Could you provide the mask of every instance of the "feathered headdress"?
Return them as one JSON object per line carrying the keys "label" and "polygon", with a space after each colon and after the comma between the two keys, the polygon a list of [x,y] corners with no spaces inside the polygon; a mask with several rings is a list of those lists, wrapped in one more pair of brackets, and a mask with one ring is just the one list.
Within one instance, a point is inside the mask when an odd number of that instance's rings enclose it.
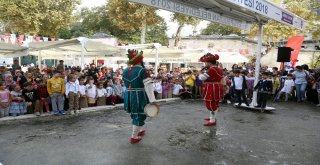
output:
{"label": "feathered headdress", "polygon": [[128,50],[128,55],[127,53],[129,60],[129,64],[136,65],[138,63],[143,61],[143,51],[138,52],[137,50]]}
{"label": "feathered headdress", "polygon": [[217,62],[215,61],[219,60],[219,55],[215,54],[208,53],[206,54],[200,58],[200,62],[210,62],[208,61],[213,62]]}

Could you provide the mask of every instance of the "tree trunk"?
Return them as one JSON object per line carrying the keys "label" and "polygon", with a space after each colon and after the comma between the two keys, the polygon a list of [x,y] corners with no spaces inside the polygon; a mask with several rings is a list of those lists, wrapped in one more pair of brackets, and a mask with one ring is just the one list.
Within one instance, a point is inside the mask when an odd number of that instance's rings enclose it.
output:
{"label": "tree trunk", "polygon": [[184,25],[185,24],[181,24],[181,26],[180,24],[177,30],[175,38],[174,47],[178,47],[179,45],[179,43],[181,39],[181,32]]}
{"label": "tree trunk", "polygon": [[141,44],[145,44],[146,33],[147,23],[146,25],[146,21],[145,19],[142,23],[141,32]]}

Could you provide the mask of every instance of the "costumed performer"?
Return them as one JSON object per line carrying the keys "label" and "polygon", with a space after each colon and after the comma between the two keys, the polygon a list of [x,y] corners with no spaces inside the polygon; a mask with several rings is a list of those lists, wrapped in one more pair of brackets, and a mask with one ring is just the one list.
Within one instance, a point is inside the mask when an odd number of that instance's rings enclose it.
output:
{"label": "costumed performer", "polygon": [[126,112],[130,113],[132,121],[132,133],[130,141],[131,143],[135,143],[139,142],[142,138],[141,136],[145,133],[145,130],[141,127],[145,125],[145,120],[147,117],[144,111],[145,106],[150,102],[155,102],[155,97],[153,91],[153,83],[150,77],[150,73],[144,68],[143,61],[143,51],[139,52],[136,50],[128,50],[129,65],[131,65],[123,71],[123,77],[124,83],[127,89],[124,95],[124,108]]}
{"label": "costumed performer", "polygon": [[214,55],[210,53],[208,53],[200,58],[200,62],[204,62],[206,66],[207,71],[199,75],[199,80],[203,80],[203,84],[202,88],[203,98],[206,102],[206,106],[208,110],[209,112],[210,110],[210,116],[209,118],[205,118],[203,119],[209,121],[203,125],[206,126],[215,126],[217,123],[217,116],[219,105],[220,100],[224,100],[224,86],[222,82],[224,74],[223,75],[223,70],[217,66],[217,61],[220,57],[216,54]]}

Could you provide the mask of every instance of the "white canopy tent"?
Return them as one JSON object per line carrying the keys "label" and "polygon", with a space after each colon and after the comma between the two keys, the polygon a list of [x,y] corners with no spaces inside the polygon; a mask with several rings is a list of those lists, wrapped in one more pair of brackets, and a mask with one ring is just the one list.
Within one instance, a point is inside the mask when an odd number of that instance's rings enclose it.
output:
{"label": "white canopy tent", "polygon": [[104,43],[96,41],[91,40],[86,38],[77,38],[79,39],[74,39],[59,41],[46,42],[32,43],[29,44],[29,50],[30,48],[29,54],[38,56],[38,64],[41,69],[41,63],[42,59],[59,59],[72,58],[81,57],[81,67],[84,68],[84,57],[96,57],[94,58],[100,57],[117,56],[121,56],[123,53],[122,49],[114,46],[108,45]]}
{"label": "white canopy tent", "polygon": [[0,56],[4,58],[11,58],[24,56],[28,54],[28,48],[26,47],[21,46],[7,43],[4,43],[0,42]]}
{"label": "white canopy tent", "polygon": [[[194,0],[190,1],[182,0],[172,0],[168,1],[164,0],[160,0],[156,1],[152,0],[129,0],[129,1],[162,9],[195,17],[212,22],[215,22],[231,26],[240,28],[245,30],[250,28],[250,26],[254,23],[258,24],[259,29],[258,32],[258,44],[256,57],[255,84],[257,84],[260,72],[260,66],[262,43],[263,25],[272,19],[277,21],[283,24],[291,26],[300,30],[303,30],[306,24],[304,20],[291,12],[284,9],[268,1],[264,0],[247,1],[243,0]],[[255,91],[253,101],[251,106],[256,105],[257,94]]]}

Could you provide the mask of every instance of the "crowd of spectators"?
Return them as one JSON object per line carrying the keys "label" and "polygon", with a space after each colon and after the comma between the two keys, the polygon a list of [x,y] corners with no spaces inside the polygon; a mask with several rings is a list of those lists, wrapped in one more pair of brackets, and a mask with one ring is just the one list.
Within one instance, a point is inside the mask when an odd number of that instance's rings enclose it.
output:
{"label": "crowd of spectators", "polygon": [[[16,116],[26,114],[34,114],[38,116],[45,113],[52,113],[56,115],[73,114],[78,113],[82,108],[107,105],[113,105],[122,103],[126,89],[122,80],[123,67],[116,70],[106,67],[97,67],[94,63],[82,70],[80,67],[70,67],[64,66],[62,59],[56,67],[50,67],[40,70],[37,66],[29,67],[23,71],[21,67],[15,62],[12,68],[0,67],[0,98],[0,117],[11,116]],[[273,87],[270,97],[274,101],[281,101],[283,96],[285,101],[296,101],[300,102],[307,101],[319,105],[320,95],[319,73],[309,69],[307,65],[298,66],[293,70],[281,72],[275,67],[270,70],[266,67],[261,67],[261,72],[268,72],[268,81],[272,81]],[[199,68],[192,67],[187,69],[175,68],[171,71],[164,68],[159,68],[157,76],[150,74],[154,79],[154,91],[157,99],[162,99],[178,97],[182,99],[196,99],[202,97],[202,81],[198,79],[198,75],[206,71]],[[240,89],[234,89],[234,78],[240,76],[245,83],[242,89],[245,95],[245,103],[251,101],[253,96],[255,75],[253,64],[244,64],[242,65],[234,65],[231,70],[224,69],[224,77],[223,82],[225,85],[225,98],[224,103],[230,103],[237,102],[239,98],[236,91]],[[152,68],[149,72],[153,73]],[[220,63],[219,67],[223,68]]]}

